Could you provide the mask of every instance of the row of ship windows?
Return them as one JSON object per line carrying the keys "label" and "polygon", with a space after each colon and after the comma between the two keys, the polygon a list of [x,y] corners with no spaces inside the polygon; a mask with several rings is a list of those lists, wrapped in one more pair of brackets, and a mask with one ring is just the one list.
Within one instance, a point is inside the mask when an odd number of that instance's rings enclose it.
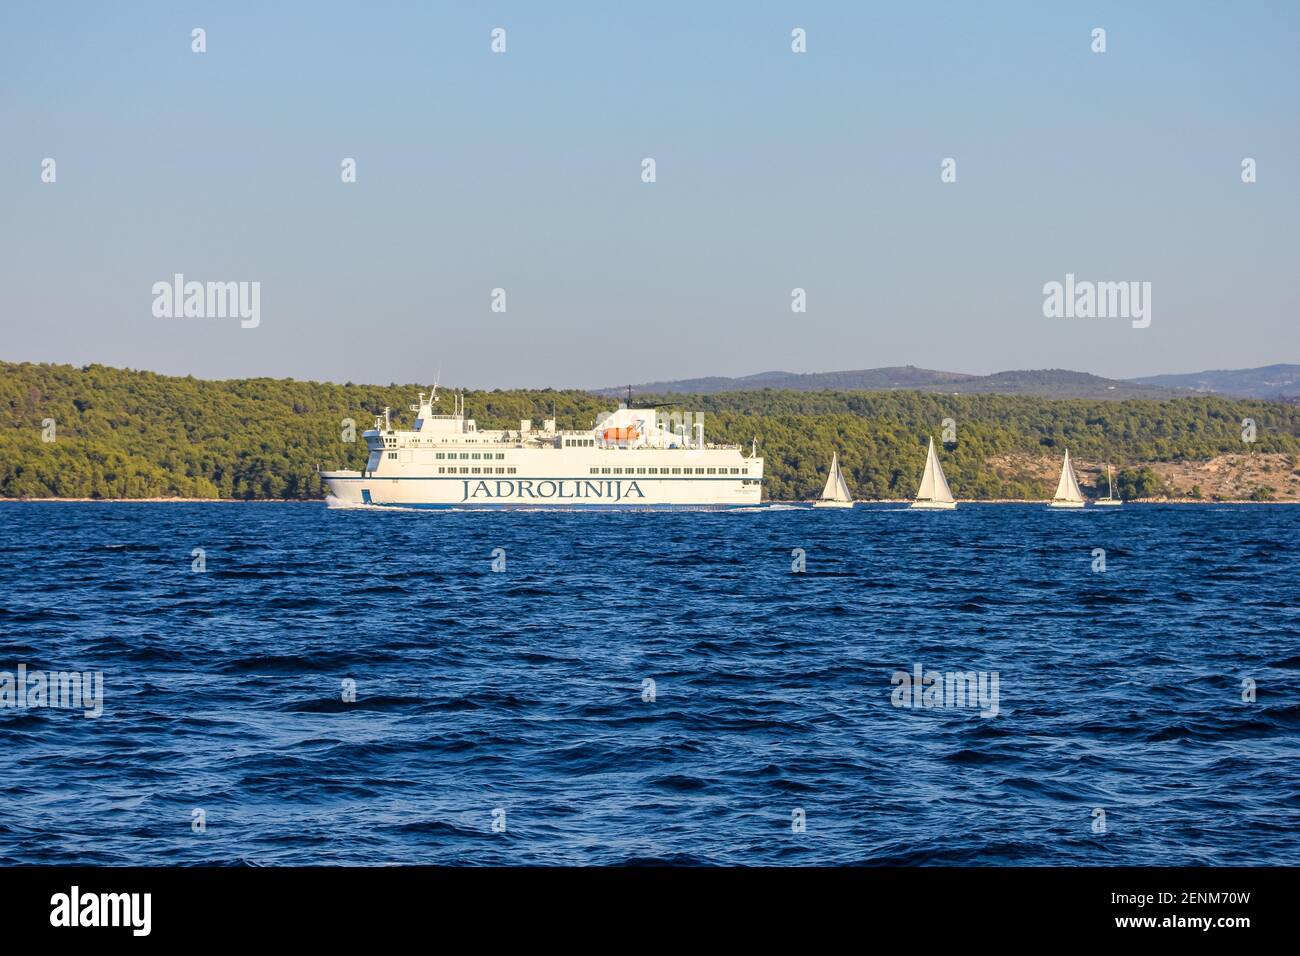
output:
{"label": "row of ship windows", "polygon": [[[494,469],[491,467],[459,467],[459,473],[464,474],[494,474]],[[507,468],[498,466],[495,469],[495,474],[516,474],[516,468],[512,467]],[[455,467],[438,467],[438,474],[457,474],[457,468]]]}
{"label": "row of ship windows", "polygon": [[[435,444],[434,439],[412,438],[407,440],[407,445]],[[383,440],[384,444],[389,447],[398,447],[398,439],[385,437]],[[456,439],[456,444],[477,443],[477,439],[458,439]],[[448,443],[453,440],[444,438],[439,441],[444,444]],[[486,438],[483,443],[489,443]]]}
{"label": "row of ship windows", "polygon": [[[594,475],[605,474],[636,474],[640,475],[651,474],[742,474],[741,468],[694,468],[647,468],[592,468],[590,473]],[[473,467],[461,466],[458,472],[463,474],[517,474],[515,467]],[[438,474],[456,474],[458,470],[454,467],[438,467]],[[748,474],[747,468],[743,473]]]}
{"label": "row of ship windows", "polygon": [[[594,475],[599,474],[636,474],[640,475],[649,474],[742,474],[742,468],[735,467],[729,468],[630,468],[591,468],[590,473]],[[748,469],[744,469],[743,473],[748,475]]]}
{"label": "row of ship windows", "polygon": [[[450,453],[438,452],[434,454],[436,460],[451,459],[479,460],[483,459],[494,460],[501,460],[505,458],[504,453],[494,453],[490,452],[484,453],[474,452]],[[391,448],[397,447],[396,440],[385,439],[385,444]],[[389,452],[389,458],[396,457],[395,453]],[[410,444],[420,444],[420,440],[414,440]]]}

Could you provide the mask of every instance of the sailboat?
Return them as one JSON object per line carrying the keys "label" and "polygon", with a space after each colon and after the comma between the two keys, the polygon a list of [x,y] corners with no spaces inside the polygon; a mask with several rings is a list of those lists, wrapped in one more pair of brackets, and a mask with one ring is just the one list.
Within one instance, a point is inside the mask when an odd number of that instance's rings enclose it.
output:
{"label": "sailboat", "polygon": [[843,508],[852,508],[854,503],[844,478],[838,462],[838,455],[836,451],[833,456],[828,478],[820,499],[814,502],[814,507]]}
{"label": "sailboat", "polygon": [[1108,464],[1107,468],[1108,484],[1108,496],[1095,500],[1094,505],[1103,506],[1119,506],[1123,504],[1122,500],[1118,499],[1114,497],[1112,470]]}
{"label": "sailboat", "polygon": [[926,463],[920,487],[915,500],[910,507],[914,509],[935,509],[950,510],[957,507],[936,454],[932,435],[930,439]]}
{"label": "sailboat", "polygon": [[1053,499],[1050,503],[1050,507],[1059,508],[1083,508],[1085,503],[1071,464],[1068,448],[1065,453],[1061,476]]}

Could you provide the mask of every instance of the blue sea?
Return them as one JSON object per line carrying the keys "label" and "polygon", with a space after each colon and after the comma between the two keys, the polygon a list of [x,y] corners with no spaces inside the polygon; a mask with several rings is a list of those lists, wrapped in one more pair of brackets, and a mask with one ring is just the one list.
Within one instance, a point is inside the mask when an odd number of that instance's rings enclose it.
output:
{"label": "blue sea", "polygon": [[[736,513],[333,512],[318,504],[0,503],[0,672],[102,672],[102,715],[67,706],[0,708],[0,864],[428,864],[1075,865],[1294,864],[1300,857],[1300,508],[1281,506],[1144,506],[1057,513],[1039,505],[964,505],[952,513],[913,513],[893,504],[834,511],[775,508]],[[996,714],[944,691],[932,707],[903,689],[897,673],[997,677]]]}

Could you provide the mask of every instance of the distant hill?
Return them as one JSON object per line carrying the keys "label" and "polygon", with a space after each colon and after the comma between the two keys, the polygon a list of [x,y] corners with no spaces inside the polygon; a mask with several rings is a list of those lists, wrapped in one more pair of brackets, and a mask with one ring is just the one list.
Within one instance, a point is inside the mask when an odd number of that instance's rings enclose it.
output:
{"label": "distant hill", "polygon": [[[646,383],[632,386],[634,393],[661,393],[670,392],[701,394],[754,390],[766,388],[785,390],[808,391],[838,390],[845,391],[883,391],[897,389],[920,389],[930,386],[947,385],[977,378],[977,376],[904,366],[861,370],[802,374],[779,371],[769,371],[741,377],[714,377]],[[625,386],[593,390],[600,394],[616,394],[627,391]]]}
{"label": "distant hill", "polygon": [[[1136,382],[1108,379],[1086,373],[1057,369],[1000,372],[984,376],[903,366],[860,370],[805,374],[771,371],[737,378],[715,377],[646,383],[632,386],[634,394],[658,394],[679,393],[706,394],[763,389],[803,391],[880,391],[909,390],[960,395],[991,394],[1038,396],[1058,398],[1121,399],[1158,399],[1171,397],[1177,393],[1170,389]],[[615,395],[625,392],[626,388],[609,387],[595,390],[596,394]]]}
{"label": "distant hill", "polygon": [[1111,400],[1132,399],[1164,399],[1173,396],[1171,390],[1124,380],[1109,379],[1088,373],[1059,369],[1006,371],[984,376],[972,377],[953,386],[927,386],[922,390],[934,392],[940,391],[961,394],[992,394],[1037,396],[1053,398],[1081,398]]}
{"label": "distant hill", "polygon": [[1300,396],[1300,364],[1276,364],[1253,369],[1231,370],[1211,370],[1192,373],[1149,376],[1133,379],[1134,382],[1165,388],[1184,389],[1228,395],[1236,397],[1277,398]]}

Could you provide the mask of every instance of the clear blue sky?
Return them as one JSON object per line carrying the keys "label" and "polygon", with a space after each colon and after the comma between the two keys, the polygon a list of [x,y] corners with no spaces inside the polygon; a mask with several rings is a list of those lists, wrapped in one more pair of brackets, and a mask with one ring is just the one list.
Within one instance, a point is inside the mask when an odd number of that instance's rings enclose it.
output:
{"label": "clear blue sky", "polygon": [[[433,3],[6,3],[0,19],[0,358],[138,367],[208,378],[253,375],[379,382],[430,380],[480,387],[596,385],[775,369],[815,371],[907,364],[969,372],[1057,366],[1120,376],[1299,361],[1300,4],[1290,2],[996,3]],[[1043,318],[1041,287],[1065,276],[1153,282],[1153,324]],[[179,271],[191,279],[261,282],[261,324],[153,317],[151,286]],[[807,29],[808,54],[790,53],[790,30]],[[808,313],[791,314],[790,289],[807,289]],[[1239,182],[1244,156],[1258,160],[1258,183]],[[358,160],[358,183],[340,183],[342,158]],[[939,183],[942,158],[957,159],[958,182]],[[208,53],[191,53],[190,30],[206,28]],[[491,54],[489,32],[507,29],[507,53]],[[508,312],[489,311],[492,288],[506,288]],[[57,184],[39,182],[44,157],[57,160]],[[641,183],[640,161],[657,160],[658,183]],[[1107,29],[1107,53],[1091,52],[1090,31]]]}

